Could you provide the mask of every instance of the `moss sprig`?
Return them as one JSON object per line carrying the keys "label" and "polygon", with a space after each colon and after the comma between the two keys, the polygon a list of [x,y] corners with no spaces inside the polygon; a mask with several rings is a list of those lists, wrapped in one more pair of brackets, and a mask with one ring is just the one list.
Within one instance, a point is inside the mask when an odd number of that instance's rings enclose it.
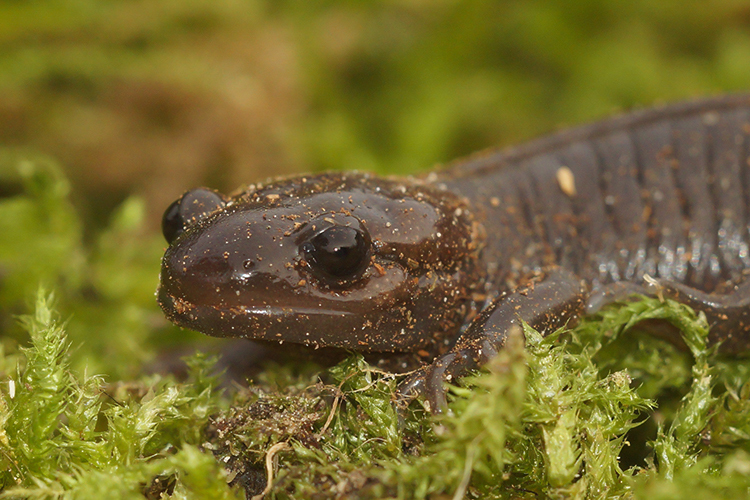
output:
{"label": "moss sprig", "polygon": [[19,363],[16,374],[3,384],[0,391],[0,498],[141,498],[166,492],[176,498],[235,498],[236,491],[227,488],[226,473],[211,454],[201,450],[204,429],[210,416],[218,411],[219,401],[216,376],[209,375],[213,362],[199,356],[189,361],[190,375],[185,383],[177,383],[172,379],[154,376],[132,384],[106,385],[102,377],[76,373],[71,370],[69,360],[70,345],[65,332],[65,325],[56,319],[53,296],[39,291],[35,313],[21,320],[30,334],[31,345],[23,350],[25,363]]}

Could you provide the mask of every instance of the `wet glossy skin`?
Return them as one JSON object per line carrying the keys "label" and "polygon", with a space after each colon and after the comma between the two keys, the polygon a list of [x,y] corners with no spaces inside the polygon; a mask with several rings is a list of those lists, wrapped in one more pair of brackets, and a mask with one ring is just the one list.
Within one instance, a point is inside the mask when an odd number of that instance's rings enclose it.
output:
{"label": "wet glossy skin", "polygon": [[667,295],[704,311],[712,324],[711,340],[730,353],[749,349],[750,290],[744,276],[750,265],[750,98],[735,96],[634,113],[540,139],[518,148],[484,154],[421,178],[385,179],[365,174],[347,173],[285,179],[254,187],[231,199],[205,189],[189,192],[165,213],[165,234],[170,245],[163,259],[159,301],[169,319],[181,325],[213,335],[388,353],[416,353],[432,362],[407,379],[400,390],[405,399],[422,392],[435,410],[443,403],[442,381],[476,367],[502,348],[508,333],[523,320],[546,332],[635,292]]}
{"label": "wet glossy skin", "polygon": [[[292,178],[247,191],[174,238],[163,260],[159,300],[168,317],[178,324],[213,335],[299,343],[313,347],[334,347],[367,351],[387,352],[426,349],[432,352],[444,338],[455,336],[463,321],[472,290],[483,283],[478,266],[479,228],[463,201],[450,193],[419,183],[377,179],[368,175],[351,173]],[[329,243],[353,246],[352,254],[330,263],[332,269],[324,269],[326,253],[316,254],[316,247]]]}

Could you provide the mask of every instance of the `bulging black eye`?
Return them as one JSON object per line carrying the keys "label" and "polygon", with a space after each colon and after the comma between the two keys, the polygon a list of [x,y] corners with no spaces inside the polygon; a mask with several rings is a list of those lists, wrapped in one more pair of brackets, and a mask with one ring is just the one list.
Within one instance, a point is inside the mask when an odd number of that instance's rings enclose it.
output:
{"label": "bulging black eye", "polygon": [[206,188],[199,188],[187,192],[167,208],[162,219],[162,231],[166,241],[170,244],[191,225],[195,223],[225,205],[227,200],[224,196],[217,192]]}
{"label": "bulging black eye", "polygon": [[345,226],[333,226],[325,229],[316,234],[308,240],[301,244],[300,249],[305,260],[316,275],[321,278],[333,278],[339,284],[357,279],[368,266],[370,255],[370,242],[367,234],[356,228]]}

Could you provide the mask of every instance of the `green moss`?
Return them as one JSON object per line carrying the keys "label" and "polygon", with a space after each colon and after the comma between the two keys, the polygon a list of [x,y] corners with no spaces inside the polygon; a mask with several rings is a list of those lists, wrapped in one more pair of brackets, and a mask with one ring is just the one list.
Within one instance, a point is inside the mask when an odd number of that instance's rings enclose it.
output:
{"label": "green moss", "polygon": [[69,199],[70,185],[56,162],[48,158],[0,148],[0,234],[4,235],[0,251],[0,271],[3,277],[0,283],[0,303],[3,309],[15,305],[33,295],[41,282],[53,287],[65,282],[74,286],[80,282],[84,259],[81,243],[81,222]]}
{"label": "green moss", "polygon": [[210,453],[201,452],[195,447],[202,442],[201,430],[219,407],[215,379],[206,374],[212,364],[200,357],[191,359],[189,380],[181,384],[167,378],[154,378],[125,386],[107,386],[100,376],[82,376],[71,371],[68,358],[69,344],[63,326],[56,319],[48,297],[40,291],[34,315],[22,318],[31,338],[31,346],[23,349],[25,360],[3,385],[0,395],[0,489],[2,498],[143,498],[143,493],[156,478],[171,478],[168,488],[180,497],[203,498],[234,498],[234,494],[226,488],[226,474]]}

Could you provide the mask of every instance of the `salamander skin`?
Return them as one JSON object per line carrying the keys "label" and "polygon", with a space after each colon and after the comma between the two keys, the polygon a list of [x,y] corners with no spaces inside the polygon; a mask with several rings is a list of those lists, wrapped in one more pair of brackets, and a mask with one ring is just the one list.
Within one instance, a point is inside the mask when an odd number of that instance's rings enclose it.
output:
{"label": "salamander skin", "polygon": [[394,179],[353,172],[287,178],[252,187],[230,197],[202,188],[186,193],[166,211],[162,227],[170,245],[163,258],[158,300],[167,317],[177,324],[212,335],[356,350],[369,353],[410,353],[425,363],[400,386],[404,400],[423,393],[434,412],[444,404],[443,382],[479,366],[502,348],[509,332],[523,320],[545,333],[636,292],[672,297],[706,313],[712,327],[709,340],[730,354],[750,351],[750,280],[743,279],[750,266],[750,96],[729,96],[639,111],[549,136],[515,148],[481,154],[424,176]]}

